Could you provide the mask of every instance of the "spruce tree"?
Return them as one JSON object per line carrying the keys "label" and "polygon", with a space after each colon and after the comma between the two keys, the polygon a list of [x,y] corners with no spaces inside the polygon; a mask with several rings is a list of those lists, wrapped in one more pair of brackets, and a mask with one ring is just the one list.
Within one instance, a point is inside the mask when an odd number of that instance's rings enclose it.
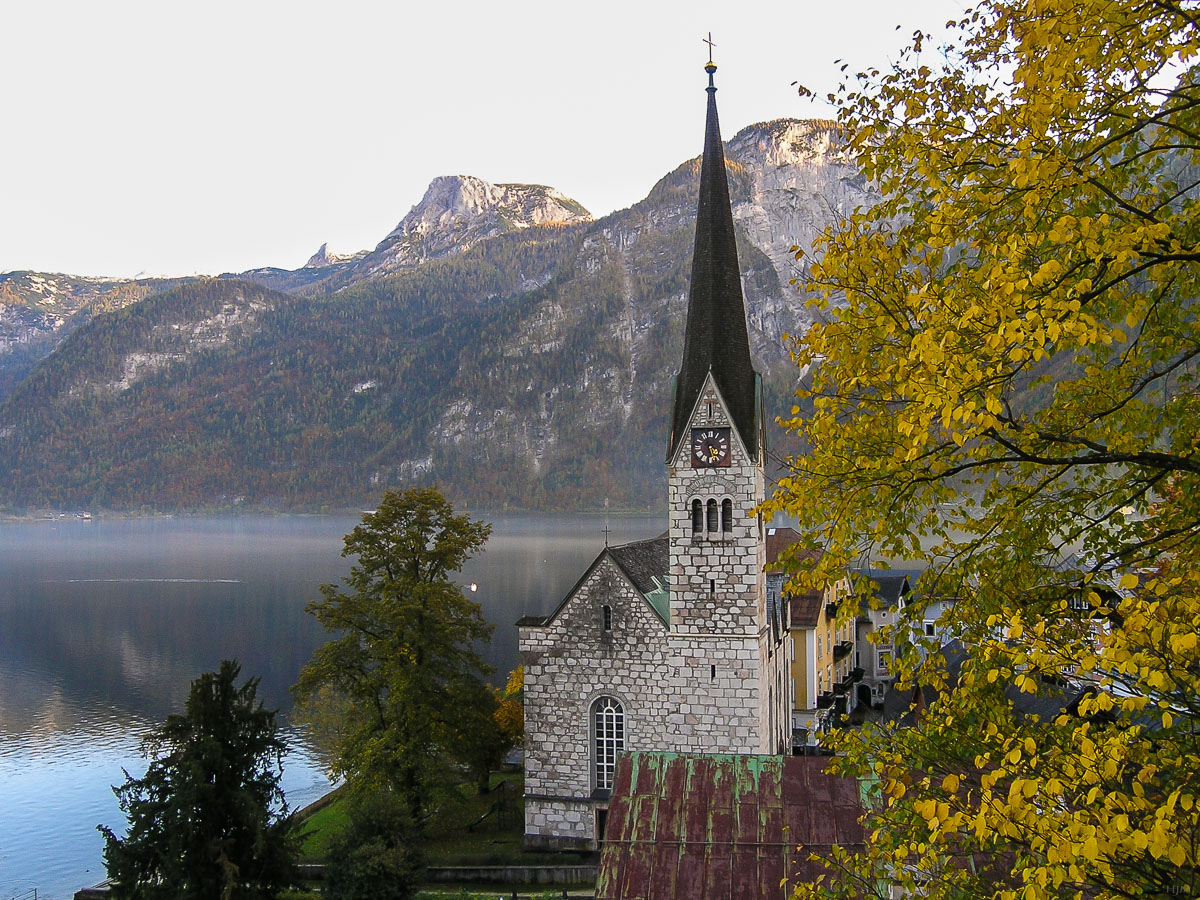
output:
{"label": "spruce tree", "polygon": [[236,687],[240,665],[226,659],[215,673],[204,673],[193,682],[183,715],[172,715],[143,740],[142,752],[152,759],[143,778],[127,776],[124,784],[113,789],[130,824],[125,838],[118,838],[109,827],[99,826],[105,837],[104,855],[114,898],[233,900],[272,897],[293,881],[293,855],[280,779],[285,744],[278,734],[274,714],[256,699],[257,678]]}

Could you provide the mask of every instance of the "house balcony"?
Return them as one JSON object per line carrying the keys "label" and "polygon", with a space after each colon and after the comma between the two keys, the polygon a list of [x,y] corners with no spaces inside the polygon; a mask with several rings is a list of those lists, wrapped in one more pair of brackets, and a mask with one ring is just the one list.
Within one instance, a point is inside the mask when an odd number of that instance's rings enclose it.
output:
{"label": "house balcony", "polygon": [[854,645],[853,641],[845,640],[836,644],[833,649],[833,655],[835,661],[843,659],[853,651]]}
{"label": "house balcony", "polygon": [[846,715],[848,708],[848,700],[846,696],[840,696],[835,698],[834,705],[834,712],[839,715]]}
{"label": "house balcony", "polygon": [[826,618],[831,620],[835,618],[837,614],[838,606],[837,602],[828,602],[825,607],[825,614]]}
{"label": "house balcony", "polygon": [[865,672],[864,668],[860,667],[856,667],[851,670],[848,677],[851,683],[855,683],[860,682],[864,678]]}
{"label": "house balcony", "polygon": [[837,682],[833,685],[833,694],[837,697],[843,696],[847,693],[848,685],[845,681]]}
{"label": "house balcony", "polygon": [[833,692],[827,691],[817,695],[817,708],[818,710],[831,708],[834,697]]}

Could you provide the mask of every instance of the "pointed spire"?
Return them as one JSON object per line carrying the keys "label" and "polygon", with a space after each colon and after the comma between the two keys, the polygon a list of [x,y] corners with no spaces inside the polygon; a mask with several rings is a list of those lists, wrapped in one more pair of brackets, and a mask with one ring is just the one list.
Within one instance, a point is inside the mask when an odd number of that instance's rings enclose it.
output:
{"label": "pointed spire", "polygon": [[752,366],[726,169],[717,113],[713,75],[718,67],[710,60],[704,68],[709,76],[705,141],[702,160],[696,230],[683,359],[676,381],[669,455],[673,456],[680,442],[686,440],[685,431],[710,369],[740,436],[754,458],[759,453],[757,376]]}

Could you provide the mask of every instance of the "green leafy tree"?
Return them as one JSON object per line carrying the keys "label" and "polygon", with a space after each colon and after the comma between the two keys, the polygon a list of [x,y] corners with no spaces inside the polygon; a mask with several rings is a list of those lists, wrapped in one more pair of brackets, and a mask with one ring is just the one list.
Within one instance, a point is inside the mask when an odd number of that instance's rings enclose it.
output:
{"label": "green leafy tree", "polygon": [[345,539],[343,555],[357,557],[342,591],[332,584],[322,586],[322,597],[307,608],[335,637],[317,650],[302,671],[294,692],[302,703],[328,687],[339,697],[346,719],[331,753],[334,770],[358,785],[387,788],[403,799],[416,823],[422,823],[432,791],[457,764],[469,764],[474,741],[491,720],[496,701],[481,676],[488,670],[474,646],[490,637],[493,628],[484,619],[479,605],[467,599],[450,578],[487,539],[491,526],[457,514],[435,488],[418,488],[387,494]]}
{"label": "green leafy tree", "polygon": [[322,886],[322,896],[331,900],[408,900],[414,895],[422,865],[417,831],[407,810],[389,791],[354,798],[347,826],[333,841],[329,849]]}
{"label": "green leafy tree", "polygon": [[[798,363],[811,369],[811,411],[785,422],[812,450],[794,459],[771,505],[794,515],[826,554],[802,579],[816,585],[857,559],[910,558],[930,564],[920,589],[959,599],[941,624],[963,636],[968,655],[956,680],[915,640],[904,643],[895,663],[900,679],[942,689],[915,728],[876,727],[835,737],[839,769],[877,783],[866,854],[836,856],[841,875],[802,894],[883,897],[891,883],[935,897],[1166,897],[1200,892],[1200,652],[1195,628],[1200,615],[1200,394],[1196,389],[1200,248],[1200,29],[1196,4],[1166,0],[992,0],[952,24],[946,44],[931,54],[921,33],[890,72],[866,71],[836,94],[849,146],[884,197],[876,207],[854,213],[822,241],[810,270],[820,322],[793,345]],[[1044,701],[1034,715],[1020,695]]]}
{"label": "green leafy tree", "polygon": [[285,745],[276,732],[275,714],[256,700],[257,678],[238,687],[239,664],[224,660],[216,673],[205,673],[193,682],[183,715],[173,715],[143,740],[143,752],[152,758],[143,778],[126,777],[124,785],[113,789],[129,822],[126,836],[120,839],[109,827],[99,827],[105,838],[104,855],[114,898],[161,898],[227,898],[231,900],[272,897],[294,881],[292,834],[284,817],[287,808],[279,782]]}

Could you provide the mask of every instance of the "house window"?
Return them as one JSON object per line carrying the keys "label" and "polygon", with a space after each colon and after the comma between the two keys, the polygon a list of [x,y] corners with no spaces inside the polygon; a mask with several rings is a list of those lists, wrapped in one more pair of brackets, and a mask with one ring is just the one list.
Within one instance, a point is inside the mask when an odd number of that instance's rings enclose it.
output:
{"label": "house window", "polygon": [[612,789],[617,754],[624,749],[624,712],[622,704],[615,698],[606,696],[597,699],[593,706],[593,730],[595,761],[595,785],[597,789]]}
{"label": "house window", "polygon": [[818,635],[817,638],[817,656],[819,657],[823,655],[823,645],[822,636]]}
{"label": "house window", "polygon": [[719,530],[718,511],[718,505],[716,499],[710,499],[707,504],[707,532],[714,533]]}
{"label": "house window", "polygon": [[722,501],[721,514],[721,532],[728,533],[732,532],[733,516],[733,505],[731,499],[726,499]]}
{"label": "house window", "polygon": [[881,675],[887,675],[889,671],[892,654],[891,648],[879,648],[877,651],[877,672]]}
{"label": "house window", "polygon": [[926,637],[934,637],[936,634],[936,623],[932,621],[924,621],[924,629]]}
{"label": "house window", "polygon": [[608,631],[612,631],[612,608],[608,605],[603,605],[602,608],[603,630]]}
{"label": "house window", "polygon": [[692,523],[692,530],[693,534],[700,534],[704,529],[704,517],[703,504],[698,498],[692,501],[691,511]]}

